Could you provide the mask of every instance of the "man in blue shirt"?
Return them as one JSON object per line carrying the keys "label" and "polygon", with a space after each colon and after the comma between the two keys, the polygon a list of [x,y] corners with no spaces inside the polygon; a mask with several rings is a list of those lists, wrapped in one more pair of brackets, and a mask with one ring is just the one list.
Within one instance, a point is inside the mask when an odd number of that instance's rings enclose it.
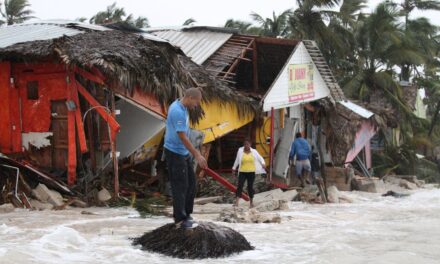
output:
{"label": "man in blue shirt", "polygon": [[196,184],[195,179],[195,174],[190,154],[194,157],[200,167],[203,169],[207,168],[207,162],[200,152],[194,148],[189,139],[189,120],[188,109],[192,109],[200,105],[202,97],[201,91],[197,88],[190,88],[186,90],[183,98],[172,103],[169,108],[166,123],[166,130],[164,144],[164,150],[168,168],[169,177],[173,199],[173,209],[174,219],[177,227],[192,228],[196,226],[190,215],[193,211]]}
{"label": "man in blue shirt", "polygon": [[[293,164],[293,160],[296,155],[295,171],[298,178],[300,179],[302,187],[306,186],[305,185],[304,178],[307,179],[309,178],[309,174],[311,170],[310,161],[311,152],[309,144],[302,136],[300,132],[297,132],[295,138],[295,139],[291,146],[291,149],[289,155],[289,164]],[[302,178],[303,170],[305,175]]]}

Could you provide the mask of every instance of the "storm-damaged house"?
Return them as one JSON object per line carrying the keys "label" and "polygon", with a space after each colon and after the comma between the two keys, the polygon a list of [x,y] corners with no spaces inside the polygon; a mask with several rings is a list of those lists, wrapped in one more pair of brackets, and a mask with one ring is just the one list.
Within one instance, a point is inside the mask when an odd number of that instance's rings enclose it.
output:
{"label": "storm-damaged house", "polygon": [[245,137],[251,137],[260,153],[265,157],[270,167],[269,177],[271,181],[289,183],[288,166],[288,153],[296,132],[301,131],[320,155],[321,163],[328,165],[321,171],[328,176],[327,180],[337,184],[339,189],[349,189],[348,172],[345,168],[348,163],[357,160],[367,173],[371,163],[370,140],[376,131],[376,123],[373,113],[347,99],[339,86],[318,47],[313,41],[303,41],[265,37],[242,34],[233,29],[193,26],[173,28],[151,28],[148,32],[164,39],[179,47],[195,62],[219,78],[228,82],[241,93],[260,101],[260,109],[265,113],[263,119],[257,118],[246,123],[242,119],[242,127],[224,134],[219,128],[227,125],[229,121],[205,123],[205,127],[200,127],[207,134],[212,134],[210,141],[205,140],[210,150],[210,165],[223,172],[231,167],[237,150]]}
{"label": "storm-damaged house", "polygon": [[[119,192],[119,172],[118,159],[128,161],[130,167],[134,159],[141,160],[155,156],[160,145],[168,104],[183,95],[184,90],[190,87],[203,87],[203,105],[215,105],[220,113],[223,106],[237,111],[236,118],[252,119],[255,114],[254,100],[237,93],[225,82],[216,79],[204,69],[187,58],[180,49],[157,37],[142,32],[129,33],[105,27],[65,21],[49,21],[9,26],[0,29],[0,96],[2,103],[0,114],[0,152],[8,156],[2,159],[2,166],[18,167],[29,166],[43,174],[51,174],[86,193],[94,179],[100,178],[108,169],[113,169],[115,193]],[[202,107],[190,112],[191,119],[195,125],[204,115]]]}

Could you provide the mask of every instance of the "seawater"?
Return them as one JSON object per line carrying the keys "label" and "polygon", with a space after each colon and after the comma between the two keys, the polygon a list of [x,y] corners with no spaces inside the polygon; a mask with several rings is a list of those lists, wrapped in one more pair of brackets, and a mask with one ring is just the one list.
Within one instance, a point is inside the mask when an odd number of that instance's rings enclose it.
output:
{"label": "seawater", "polygon": [[279,212],[282,217],[282,224],[239,224],[217,223],[228,226],[242,233],[257,249],[222,259],[188,260],[175,259],[144,251],[131,245],[131,239],[172,221],[169,217],[140,218],[137,212],[130,208],[91,208],[85,209],[95,215],[80,214],[84,209],[74,209],[59,211],[32,211],[17,209],[11,213],[0,214],[0,263],[177,263],[304,263],[376,263],[440,263],[440,189],[420,189],[405,198],[383,197],[378,194],[355,192],[344,192],[354,203],[317,205],[293,202],[291,210]]}

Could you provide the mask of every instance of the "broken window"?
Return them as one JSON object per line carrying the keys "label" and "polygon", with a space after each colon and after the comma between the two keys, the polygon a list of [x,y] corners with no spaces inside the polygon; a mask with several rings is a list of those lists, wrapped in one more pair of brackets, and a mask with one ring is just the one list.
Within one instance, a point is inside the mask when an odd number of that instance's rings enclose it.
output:
{"label": "broken window", "polygon": [[39,99],[38,90],[38,81],[31,81],[27,82],[27,99],[30,100],[37,100]]}

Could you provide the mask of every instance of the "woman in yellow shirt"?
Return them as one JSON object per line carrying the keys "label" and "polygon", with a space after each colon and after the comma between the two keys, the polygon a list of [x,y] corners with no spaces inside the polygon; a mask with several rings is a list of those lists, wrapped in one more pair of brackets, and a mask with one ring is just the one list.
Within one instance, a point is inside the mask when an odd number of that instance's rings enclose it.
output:
{"label": "woman in yellow shirt", "polygon": [[254,193],[253,184],[255,179],[255,175],[258,174],[265,173],[265,163],[262,157],[255,149],[251,148],[251,142],[249,139],[245,139],[243,147],[239,148],[236,159],[234,165],[232,169],[235,175],[238,166],[238,184],[236,194],[236,199],[235,206],[238,206],[238,203],[243,190],[244,182],[247,181],[248,193],[250,200],[250,207],[253,207],[253,201]]}

